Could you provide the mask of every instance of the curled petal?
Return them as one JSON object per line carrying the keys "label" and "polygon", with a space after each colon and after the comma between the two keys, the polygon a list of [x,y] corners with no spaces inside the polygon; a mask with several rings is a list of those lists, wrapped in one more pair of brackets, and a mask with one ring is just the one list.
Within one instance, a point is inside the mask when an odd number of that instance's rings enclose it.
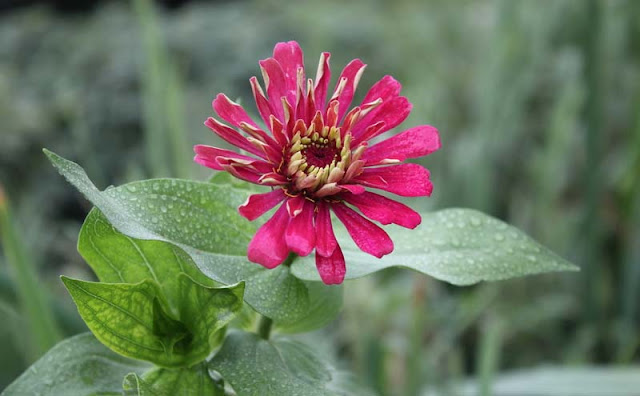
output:
{"label": "curled petal", "polygon": [[321,255],[327,257],[331,256],[338,245],[333,231],[329,208],[327,204],[323,201],[318,201],[317,210],[315,221],[316,233],[316,252]]}
{"label": "curled petal", "polygon": [[343,190],[344,190],[353,194],[361,194],[365,192],[365,188],[361,185],[353,184],[342,184],[338,186]]}
{"label": "curled petal", "polygon": [[331,71],[329,63],[330,58],[331,54],[327,52],[322,52],[319,63],[315,80],[315,100],[316,106],[318,110],[324,113],[325,108],[326,104],[326,99],[328,87],[331,77]]}
{"label": "curled petal", "polygon": [[[249,168],[245,166],[241,166],[235,163],[222,163],[221,165],[223,169],[231,174],[235,177],[249,182],[255,184],[264,184],[260,181],[263,176],[262,174],[253,169]],[[220,163],[220,160],[217,161]]]}
{"label": "curled petal", "polygon": [[291,218],[285,232],[285,238],[288,248],[292,251],[301,256],[306,256],[311,253],[315,245],[316,234],[314,228],[313,220],[314,216],[314,208],[315,206],[311,201],[304,200],[302,211],[296,216]]}
{"label": "curled petal", "polygon": [[371,192],[365,192],[359,195],[347,194],[344,195],[344,200],[350,204],[358,208],[366,217],[379,222],[384,225],[391,224],[396,224],[408,228],[413,229],[421,223],[421,216],[416,212],[407,206],[401,203]]}
{"label": "curled petal", "polygon": [[342,203],[332,204],[332,209],[339,219],[345,226],[348,232],[356,244],[361,250],[374,256],[380,258],[385,255],[392,252],[394,247],[392,241],[386,232],[376,225]]}
{"label": "curled petal", "polygon": [[372,146],[365,151],[362,157],[368,165],[375,165],[379,164],[401,162],[409,158],[415,158],[427,155],[439,149],[440,147],[440,141],[437,129],[428,125],[423,125],[412,128]]}
{"label": "curled petal", "polygon": [[212,103],[212,107],[221,118],[235,127],[239,127],[242,122],[246,123],[257,128],[255,122],[251,119],[242,106],[228,98],[225,94],[218,94]]}
{"label": "curled petal", "polygon": [[263,158],[267,158],[264,151],[254,146],[247,138],[243,136],[237,131],[218,121],[214,117],[210,117],[205,121],[205,125],[213,131],[224,140],[237,147]]}
{"label": "curled petal", "polygon": [[286,94],[288,102],[292,105],[296,103],[297,72],[300,67],[304,70],[303,52],[298,43],[294,41],[276,43],[273,53],[273,57],[280,65],[283,71],[286,85]]}
{"label": "curled petal", "polygon": [[236,153],[232,151],[215,147],[204,145],[197,145],[193,147],[196,154],[194,159],[197,163],[216,170],[222,170],[223,168],[218,162],[216,158],[221,157],[231,158],[239,160],[250,161],[256,161],[256,159],[248,156]]}
{"label": "curled petal", "polygon": [[258,230],[249,244],[248,249],[248,259],[252,262],[260,264],[269,269],[274,268],[282,263],[287,257],[289,252],[283,233],[289,223],[289,218],[284,203],[269,220],[263,225]]}
{"label": "curled petal", "polygon": [[340,104],[339,107],[338,120],[341,120],[347,110],[349,110],[354,94],[360,79],[367,65],[358,59],[354,59],[344,68],[338,80],[338,84],[346,78],[346,83],[337,98]]}
{"label": "curled petal", "polygon": [[370,125],[356,137],[353,138],[353,145],[355,146],[359,145],[366,144],[368,140],[369,140],[376,136],[380,135],[383,131],[387,130],[385,122],[379,121]]}
{"label": "curled petal", "polygon": [[287,184],[288,180],[283,176],[278,173],[272,172],[268,172],[270,173],[266,173],[259,178],[258,183],[262,185],[271,186],[281,186]]}
{"label": "curled petal", "polygon": [[284,122],[284,114],[282,106],[281,98],[286,97],[287,91],[287,86],[284,72],[280,64],[273,58],[269,58],[259,62],[262,72],[270,104],[275,113],[273,114],[280,120]]}
{"label": "curled petal", "polygon": [[410,197],[423,196],[427,196],[431,195],[433,186],[429,178],[430,175],[428,170],[417,164],[401,164],[391,166],[371,168],[365,168],[361,174],[352,181],[366,186],[381,189],[398,195]]}
{"label": "curled petal", "polygon": [[272,165],[264,161],[257,160],[252,158],[248,159],[239,158],[236,156],[227,157],[225,156],[219,156],[215,159],[223,168],[228,165],[232,165],[239,168],[245,168],[260,175],[267,173],[272,171]]}
{"label": "curled petal", "polygon": [[396,97],[384,102],[378,107],[373,109],[366,115],[359,120],[352,128],[352,134],[355,136],[354,145],[362,141],[361,137],[367,128],[371,125],[380,121],[384,122],[384,127],[376,130],[376,133],[368,137],[367,140],[385,132],[401,124],[408,116],[412,109],[412,105],[406,97]]}
{"label": "curled petal", "polygon": [[316,254],[316,266],[322,280],[326,285],[336,284],[340,284],[343,282],[346,272],[345,259],[339,246],[336,247],[330,256],[323,256],[317,253]]}
{"label": "curled petal", "polygon": [[276,190],[266,193],[250,195],[243,204],[239,206],[238,210],[241,215],[251,221],[254,220],[270,210],[287,197],[282,189],[276,189]]}
{"label": "curled petal", "polygon": [[377,82],[370,88],[362,102],[363,105],[367,103],[372,102],[378,99],[382,99],[383,101],[387,101],[399,95],[401,90],[401,84],[390,75],[387,75]]}
{"label": "curled petal", "polygon": [[302,213],[306,200],[302,195],[298,195],[289,199],[288,199],[286,203],[287,211],[290,217],[295,217]]}
{"label": "curled petal", "polygon": [[265,95],[263,90],[255,76],[250,78],[250,82],[255,103],[258,110],[262,118],[266,125],[270,125],[270,118],[276,113],[273,107],[268,100]]}

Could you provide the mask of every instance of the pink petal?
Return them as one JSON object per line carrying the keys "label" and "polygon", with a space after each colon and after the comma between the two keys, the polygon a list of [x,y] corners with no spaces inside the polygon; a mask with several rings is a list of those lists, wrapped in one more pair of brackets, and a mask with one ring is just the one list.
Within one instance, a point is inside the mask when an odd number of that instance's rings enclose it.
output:
{"label": "pink petal", "polygon": [[287,200],[286,207],[287,205],[287,211],[290,217],[295,217],[299,215],[303,211],[304,205],[306,200],[303,195],[298,195]]}
{"label": "pink petal", "polygon": [[338,97],[339,107],[338,120],[341,120],[344,115],[350,108],[351,102],[362,74],[366,66],[360,59],[354,59],[344,68],[338,80],[338,85],[343,78],[347,78],[347,82],[344,88]]}
{"label": "pink petal", "polygon": [[195,162],[201,165],[215,170],[221,171],[224,169],[223,168],[217,161],[208,159],[197,155],[194,158],[194,162]]}
{"label": "pink petal", "polygon": [[297,77],[298,68],[304,68],[303,53],[298,43],[294,41],[277,43],[273,51],[273,57],[280,65],[283,71],[286,84],[286,93],[287,99],[290,104],[295,105],[296,101]]}
{"label": "pink petal", "polygon": [[217,170],[222,170],[223,168],[216,158],[221,157],[232,158],[249,162],[250,161],[257,161],[256,159],[248,156],[236,153],[232,151],[215,147],[204,145],[197,145],[193,147],[196,154],[194,161],[207,167]]}
{"label": "pink petal", "polygon": [[365,188],[363,186],[354,184],[340,184],[339,186],[340,188],[349,192],[353,194],[360,194],[364,192],[365,192]]}
{"label": "pink petal", "polygon": [[311,202],[305,199],[302,211],[296,216],[290,219],[290,220],[285,233],[285,238],[288,248],[292,251],[301,256],[306,256],[311,253],[315,245],[315,238],[316,234],[313,223],[315,205]]}
{"label": "pink petal", "polygon": [[355,138],[353,144],[361,142],[360,137],[369,126],[378,122],[383,121],[385,126],[377,131],[375,135],[367,137],[370,139],[395,127],[402,123],[408,116],[412,109],[412,105],[406,97],[396,97],[384,102],[379,106],[373,109],[352,127],[352,133]]}
{"label": "pink petal", "polygon": [[366,217],[379,222],[384,225],[391,224],[395,224],[412,229],[421,223],[421,216],[416,212],[407,206],[401,203],[371,192],[365,192],[359,195],[347,194],[344,195],[344,200],[350,204],[358,208]]}
{"label": "pink petal", "polygon": [[361,250],[374,256],[380,258],[385,255],[392,252],[394,247],[392,241],[386,232],[376,225],[342,203],[332,204],[332,209],[339,219],[345,226],[350,235],[356,244]]}
{"label": "pink petal", "polygon": [[440,147],[440,141],[437,129],[428,125],[423,125],[412,128],[372,146],[365,150],[362,158],[366,161],[367,165],[375,165],[383,163],[401,162],[409,158],[415,158],[427,155],[439,149]]}
{"label": "pink petal", "polygon": [[345,259],[339,246],[336,247],[330,256],[326,257],[316,253],[316,266],[322,280],[326,285],[336,284],[340,284],[343,282],[346,272]]}
{"label": "pink petal", "polygon": [[382,130],[386,130],[386,125],[383,121],[379,121],[370,125],[356,137],[352,138],[352,146],[355,147],[365,143],[369,140],[376,136],[380,135]]}
{"label": "pink petal", "polygon": [[430,175],[428,170],[417,164],[399,164],[399,165],[371,168],[365,168],[362,174],[355,178],[353,181],[369,187],[381,189],[398,195],[411,197],[420,196],[428,196],[431,194],[433,187],[429,177]]}
{"label": "pink petal", "polygon": [[362,102],[363,105],[367,103],[372,102],[378,99],[382,99],[383,101],[387,101],[399,95],[401,91],[401,84],[390,75],[387,75],[377,82],[370,88]]}
{"label": "pink petal", "polygon": [[205,125],[213,131],[224,140],[233,145],[258,156],[264,158],[266,158],[265,152],[259,149],[249,142],[247,138],[243,136],[237,131],[216,120],[215,118],[210,117],[205,121]]}
{"label": "pink petal", "polygon": [[319,63],[315,80],[315,98],[316,108],[324,114],[326,103],[328,87],[331,77],[331,71],[329,61],[331,54],[327,52],[322,52]]}
{"label": "pink petal", "polygon": [[250,195],[245,202],[239,206],[238,210],[241,215],[251,221],[254,220],[270,210],[280,202],[286,198],[283,189],[277,189],[267,193]]}
{"label": "pink petal", "polygon": [[277,118],[284,122],[284,115],[281,98],[287,96],[287,84],[283,69],[279,63],[273,58],[269,58],[259,62],[262,72],[271,108],[273,109]]}
{"label": "pink petal", "polygon": [[231,163],[222,163],[221,165],[223,169],[231,174],[235,177],[249,182],[255,184],[261,185],[260,179],[263,177],[263,174],[251,169]]}
{"label": "pink petal", "polygon": [[240,123],[244,122],[252,126],[257,128],[255,122],[251,119],[242,106],[228,98],[225,94],[218,94],[212,103],[212,107],[221,118],[236,127],[240,127]]}
{"label": "pink petal", "polygon": [[224,168],[224,167],[228,165],[232,165],[239,168],[246,168],[250,171],[260,175],[271,172],[273,169],[273,165],[264,161],[257,160],[252,158],[248,159],[238,158],[235,156],[228,157],[226,156],[217,156],[216,159],[217,163]]}
{"label": "pink petal", "polygon": [[333,231],[330,213],[328,205],[324,201],[320,201],[317,206],[318,210],[316,214],[315,222],[316,230],[316,250],[318,254],[326,257],[331,256],[338,245]]}
{"label": "pink petal", "polygon": [[250,78],[250,82],[255,103],[262,118],[266,125],[270,125],[270,117],[275,114],[275,110],[271,105],[266,97],[262,88],[257,80],[255,76]]}
{"label": "pink petal", "polygon": [[269,269],[276,267],[284,261],[287,257],[289,252],[283,234],[285,232],[289,219],[284,203],[269,220],[263,225],[258,230],[249,244],[248,249],[248,259],[252,262],[260,264]]}
{"label": "pink petal", "polygon": [[269,172],[262,175],[258,180],[259,184],[269,186],[281,186],[289,183],[289,181],[283,176],[278,173],[273,172]]}

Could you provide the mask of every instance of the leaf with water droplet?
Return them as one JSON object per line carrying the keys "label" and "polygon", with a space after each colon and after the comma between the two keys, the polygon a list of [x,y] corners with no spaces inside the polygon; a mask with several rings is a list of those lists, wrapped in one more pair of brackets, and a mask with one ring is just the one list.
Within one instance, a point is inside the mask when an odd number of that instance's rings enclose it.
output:
{"label": "leaf with water droplet", "polygon": [[[241,281],[246,281],[245,301],[258,312],[272,319],[281,331],[307,331],[324,325],[335,318],[342,305],[342,286],[331,286],[301,280],[292,275],[289,268],[284,266],[269,270],[248,261],[246,257],[247,245],[260,224],[256,222],[249,222],[237,213],[237,207],[244,202],[249,194],[256,192],[257,187],[235,180],[228,185],[229,177],[219,173],[210,183],[176,179],[160,179],[139,181],[101,191],[96,188],[80,166],[53,153],[45,150],[46,155],[62,175],[94,204],[117,231],[129,237],[141,240],[165,241],[179,247],[191,257],[199,269],[208,277],[223,284],[234,284]],[[164,204],[163,195],[174,204],[164,212],[162,208]]]}
{"label": "leaf with water droplet", "polygon": [[204,360],[221,341],[223,334],[222,330],[242,307],[243,284],[219,288],[206,287],[197,283],[182,272],[178,277],[181,296],[177,303],[176,312],[171,312],[156,282],[149,279],[135,284],[87,282],[63,277],[63,281],[77,306],[80,314],[89,328],[100,341],[116,352],[128,357],[149,361],[161,367],[187,367]]}
{"label": "leaf with water droplet", "polygon": [[[487,215],[471,209],[446,209],[438,212],[422,214],[422,224],[413,230],[390,226],[387,230],[394,242],[395,248],[392,253],[378,260],[362,252],[352,243],[351,239],[341,226],[336,224],[336,231],[341,244],[347,265],[346,279],[355,279],[391,267],[405,267],[457,285],[468,285],[483,281],[501,280],[528,275],[559,271],[574,271],[578,268],[537,243],[521,231]],[[308,280],[319,279],[311,260],[306,259],[293,263],[292,270],[295,276]],[[454,224],[463,224],[454,228]]]}
{"label": "leaf with water droplet", "polygon": [[145,373],[141,376],[136,373],[130,373],[124,378],[123,385],[123,390],[124,396],[164,396],[175,395],[178,389],[180,394],[202,395],[213,396],[224,396],[225,394],[223,385],[214,381],[209,374],[205,364],[200,364],[190,368],[172,369],[157,368]]}
{"label": "leaf with water droplet", "polygon": [[238,331],[230,331],[221,349],[210,361],[210,368],[219,372],[232,387],[238,396],[258,395],[263,396],[299,395],[312,396],[370,396],[374,393],[356,383],[353,377],[346,373],[338,371],[329,364],[318,357],[318,353],[302,343],[281,337],[267,341],[260,338],[256,334]]}
{"label": "leaf with water droplet", "polygon": [[3,396],[42,395],[86,396],[91,395],[121,395],[122,378],[130,372],[141,374],[151,368],[150,364],[142,361],[130,359],[114,353],[102,344],[90,332],[66,339],[55,346],[36,362],[2,392]]}

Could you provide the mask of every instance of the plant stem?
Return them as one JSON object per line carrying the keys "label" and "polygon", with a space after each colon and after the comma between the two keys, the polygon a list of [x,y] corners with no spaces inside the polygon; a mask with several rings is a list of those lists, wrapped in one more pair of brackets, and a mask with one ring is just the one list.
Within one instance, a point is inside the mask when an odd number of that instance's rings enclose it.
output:
{"label": "plant stem", "polygon": [[273,324],[273,320],[272,319],[265,316],[261,316],[259,321],[258,326],[257,334],[262,338],[265,340],[268,340],[270,336],[271,330]]}
{"label": "plant stem", "polygon": [[293,262],[297,257],[297,254],[291,252],[285,260],[282,265],[287,266],[285,267],[290,267]]}

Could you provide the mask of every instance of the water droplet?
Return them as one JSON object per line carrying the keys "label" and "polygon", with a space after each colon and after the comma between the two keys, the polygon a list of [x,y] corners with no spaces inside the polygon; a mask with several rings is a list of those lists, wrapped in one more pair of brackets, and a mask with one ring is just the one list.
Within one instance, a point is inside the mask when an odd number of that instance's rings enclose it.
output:
{"label": "water droplet", "polygon": [[476,217],[472,217],[470,221],[473,226],[480,226],[482,223],[480,219]]}
{"label": "water droplet", "polygon": [[505,239],[504,235],[500,233],[496,233],[494,236],[494,239],[497,241],[503,241]]}

